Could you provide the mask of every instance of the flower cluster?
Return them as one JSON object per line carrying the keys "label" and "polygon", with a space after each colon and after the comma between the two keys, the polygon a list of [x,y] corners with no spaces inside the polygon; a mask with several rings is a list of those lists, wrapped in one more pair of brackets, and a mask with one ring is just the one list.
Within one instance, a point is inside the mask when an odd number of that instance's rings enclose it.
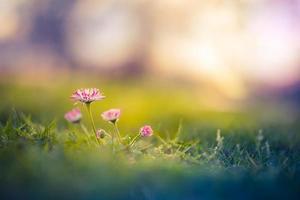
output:
{"label": "flower cluster", "polygon": [[[96,88],[88,88],[84,89],[78,89],[71,95],[71,99],[76,102],[81,102],[86,106],[92,126],[95,136],[96,140],[99,144],[103,144],[103,141],[108,135],[111,140],[113,151],[115,150],[115,137],[119,145],[125,145],[123,139],[120,134],[117,123],[121,115],[121,110],[117,108],[110,109],[106,111],[102,112],[101,116],[103,120],[111,123],[114,127],[114,131],[110,133],[105,131],[104,129],[96,129],[91,109],[91,103],[95,101],[99,101],[105,98],[102,92],[101,92]],[[153,135],[153,131],[150,125],[146,125],[141,127],[139,133],[129,142],[127,146],[129,147],[133,146],[136,141],[139,137],[149,137]],[[72,123],[80,123],[82,116],[81,112],[78,107],[68,112],[64,116],[66,120]],[[85,126],[80,126],[84,128],[84,132],[87,132]]]}

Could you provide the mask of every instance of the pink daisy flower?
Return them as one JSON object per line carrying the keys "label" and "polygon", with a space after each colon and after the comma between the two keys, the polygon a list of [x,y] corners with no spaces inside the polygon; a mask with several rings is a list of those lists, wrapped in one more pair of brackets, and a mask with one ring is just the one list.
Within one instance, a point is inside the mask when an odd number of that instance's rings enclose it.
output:
{"label": "pink daisy flower", "polygon": [[149,137],[153,135],[153,131],[151,127],[152,126],[146,125],[142,127],[141,127],[140,131],[140,135],[143,137]]}
{"label": "pink daisy flower", "polygon": [[66,120],[72,123],[79,123],[82,117],[81,111],[77,108],[73,109],[65,114],[64,117]]}
{"label": "pink daisy flower", "polygon": [[93,101],[97,101],[101,100],[106,97],[98,90],[100,89],[94,88],[88,88],[84,89],[79,89],[74,92],[71,96],[71,99],[78,102],[87,103],[87,104],[93,102]]}
{"label": "pink daisy flower", "polygon": [[120,109],[111,109],[109,110],[108,110],[102,113],[101,115],[103,119],[103,120],[108,121],[114,123],[119,119],[121,113]]}

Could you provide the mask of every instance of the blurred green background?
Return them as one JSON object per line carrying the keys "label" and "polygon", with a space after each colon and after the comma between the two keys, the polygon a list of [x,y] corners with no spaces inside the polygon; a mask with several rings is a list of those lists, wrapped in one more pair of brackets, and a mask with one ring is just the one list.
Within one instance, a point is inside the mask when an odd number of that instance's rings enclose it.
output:
{"label": "blurred green background", "polygon": [[95,105],[96,122],[100,125],[99,112],[112,107],[120,107],[122,111],[122,120],[120,126],[128,131],[144,123],[152,123],[157,129],[173,131],[181,119],[188,126],[211,124],[220,128],[230,125],[234,120],[237,124],[258,122],[291,123],[298,117],[300,97],[300,65],[298,54],[300,49],[299,0],[288,1],[282,0],[243,1],[195,0],[187,2],[179,0],[169,0],[162,2],[128,0],[126,3],[112,0],[95,1],[43,0],[2,0],[0,8],[0,82],[1,92],[0,119],[5,120],[12,108],[30,114],[38,120],[43,120],[57,118],[60,124],[64,112],[73,107],[67,98],[75,89],[83,87],[97,87],[107,95],[107,99]]}
{"label": "blurred green background", "polygon": [[299,114],[295,103],[291,103],[276,99],[271,101],[259,100],[242,104],[241,102],[237,102],[233,108],[221,110],[209,106],[202,100],[206,98],[199,88],[185,82],[180,82],[169,80],[160,80],[147,77],[132,79],[123,79],[119,78],[109,79],[99,78],[93,75],[85,75],[75,74],[71,76],[56,77],[51,80],[44,80],[40,82],[10,78],[0,82],[2,101],[0,107],[1,117],[1,121],[5,122],[13,110],[29,115],[37,122],[41,122],[46,123],[55,119],[60,127],[66,127],[68,123],[63,118],[65,113],[75,107],[79,107],[84,114],[84,123],[89,126],[86,109],[82,104],[75,104],[70,100],[70,96],[77,88],[92,87],[97,87],[105,94],[106,98],[102,101],[93,103],[93,113],[97,127],[102,127],[109,128],[109,126],[99,115],[104,111],[111,108],[120,108],[122,112],[121,118],[119,124],[120,128],[127,134],[135,134],[140,126],[144,124],[150,124],[159,132],[164,135],[171,135],[175,133],[179,126],[183,126],[186,132],[193,132],[210,128],[211,130],[224,129],[228,129],[236,127],[245,127],[257,129],[262,126],[269,125],[286,125],[295,123],[298,119]]}

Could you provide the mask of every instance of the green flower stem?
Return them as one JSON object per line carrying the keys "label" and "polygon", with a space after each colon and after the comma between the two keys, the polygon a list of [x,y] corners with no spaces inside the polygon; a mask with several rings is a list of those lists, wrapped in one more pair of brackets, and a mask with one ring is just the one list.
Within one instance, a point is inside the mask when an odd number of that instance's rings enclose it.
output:
{"label": "green flower stem", "polygon": [[105,135],[111,138],[112,138],[111,134],[105,132]]}
{"label": "green flower stem", "polygon": [[117,122],[113,123],[114,128],[117,135],[117,139],[120,144],[122,144],[120,133],[117,125]]}
{"label": "green flower stem", "polygon": [[162,137],[157,134],[154,135],[164,144],[167,145],[168,143],[162,138],[160,138]]}
{"label": "green flower stem", "polygon": [[115,134],[116,133],[112,132],[112,138],[111,136],[112,144],[112,151],[114,154],[115,150],[114,142],[115,138]]}
{"label": "green flower stem", "polygon": [[90,103],[86,103],[86,105],[88,112],[89,116],[92,126],[95,136],[96,139],[99,145],[101,144],[98,138],[97,137],[96,132],[96,128],[94,122],[94,121],[91,110],[91,104]]}
{"label": "green flower stem", "polygon": [[127,146],[132,147],[133,146],[138,138],[140,138],[141,135],[139,134],[137,134],[133,139],[129,145]]}
{"label": "green flower stem", "polygon": [[90,146],[89,138],[89,134],[85,126],[80,122],[79,123],[79,124],[81,128],[87,137],[87,141],[89,146]]}

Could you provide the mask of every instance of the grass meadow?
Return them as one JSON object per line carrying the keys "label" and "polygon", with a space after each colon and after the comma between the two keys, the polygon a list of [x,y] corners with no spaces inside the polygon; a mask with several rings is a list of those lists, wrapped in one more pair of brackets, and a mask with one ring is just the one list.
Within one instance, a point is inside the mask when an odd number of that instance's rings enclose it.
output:
{"label": "grass meadow", "polygon": [[[275,112],[278,107],[268,104],[227,111],[219,111],[206,107],[200,94],[194,92],[194,88],[186,84],[164,81],[158,82],[150,79],[130,80],[99,80],[95,78],[88,80],[81,77],[59,77],[38,82],[13,79],[0,81],[0,199],[135,199],[139,200],[192,199],[300,199],[300,120],[296,115],[288,121],[280,120],[290,117],[288,112]],[[75,89],[95,87],[103,91],[106,99],[93,103],[92,114],[97,128],[103,128],[109,134],[114,132],[113,125],[102,120],[100,114],[110,108],[120,108],[122,113],[117,123],[124,143],[116,145],[114,151],[109,137],[100,138],[106,145],[99,145],[95,139],[85,106],[81,104],[74,106],[69,97]],[[77,106],[82,112],[82,125],[69,123],[64,118],[64,113]],[[128,146],[144,124],[152,125],[153,136],[140,138],[132,145]]]}

